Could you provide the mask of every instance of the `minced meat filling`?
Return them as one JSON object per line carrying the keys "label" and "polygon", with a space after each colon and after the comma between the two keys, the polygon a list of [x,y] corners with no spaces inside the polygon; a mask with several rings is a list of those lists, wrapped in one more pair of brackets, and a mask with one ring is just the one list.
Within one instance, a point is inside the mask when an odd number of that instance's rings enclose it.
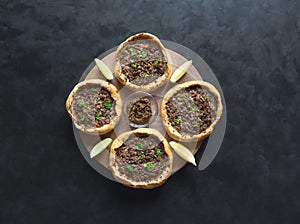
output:
{"label": "minced meat filling", "polygon": [[151,101],[146,97],[143,97],[138,100],[131,105],[130,104],[129,113],[129,118],[130,122],[141,125],[146,124],[148,123],[152,115],[151,105]]}
{"label": "minced meat filling", "polygon": [[145,134],[137,134],[135,135],[131,135],[120,147],[116,149],[116,162],[119,168],[119,172],[126,175],[126,176],[135,181],[147,181],[159,177],[169,164],[168,156],[165,151],[163,143],[156,137],[151,135]]}
{"label": "minced meat filling", "polygon": [[72,103],[72,112],[74,115],[78,124],[86,128],[90,128],[101,127],[106,124],[110,123],[112,118],[116,115],[115,106],[115,102],[111,96],[108,90],[102,88],[97,85],[89,85],[80,88],[76,93],[74,99]]}
{"label": "minced meat filling", "polygon": [[150,39],[143,39],[141,40],[137,40],[130,42],[121,50],[120,54],[121,72],[125,75],[127,80],[132,83],[138,85],[146,85],[154,81],[158,78],[164,74],[167,69],[167,61],[164,55],[161,50],[160,46],[154,41]]}
{"label": "minced meat filling", "polygon": [[216,105],[216,101],[214,97],[205,89],[199,86],[193,86],[179,91],[170,98],[166,105],[168,119],[171,125],[180,133],[184,135],[196,135],[202,132],[208,128],[215,119],[216,116],[215,111]]}

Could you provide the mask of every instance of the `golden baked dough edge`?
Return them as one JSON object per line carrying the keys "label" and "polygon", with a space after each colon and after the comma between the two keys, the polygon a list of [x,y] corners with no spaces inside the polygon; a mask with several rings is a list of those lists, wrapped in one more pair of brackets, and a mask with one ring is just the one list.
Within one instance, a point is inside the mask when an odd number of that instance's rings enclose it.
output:
{"label": "golden baked dough edge", "polygon": [[[111,146],[109,159],[110,167],[112,171],[112,173],[116,180],[125,185],[134,188],[140,188],[149,189],[157,187],[163,184],[168,178],[171,174],[173,165],[173,155],[169,145],[167,141],[162,135],[160,132],[154,129],[148,128],[140,128],[132,131],[126,132],[123,133],[116,138],[113,142]],[[158,178],[150,181],[148,183],[144,182],[141,182],[133,181],[127,178],[119,172],[116,166],[115,160],[116,158],[116,153],[115,149],[119,148],[129,137],[129,136],[133,134],[138,134],[136,133],[140,133],[152,135],[156,136],[159,140],[163,142],[164,147],[165,151],[168,156],[169,160],[169,165],[167,169],[161,174],[162,178]]]}
{"label": "golden baked dough edge", "polygon": [[[121,116],[122,110],[122,103],[121,98],[117,89],[114,85],[110,83],[103,80],[97,79],[90,79],[78,83],[73,89],[69,95],[66,101],[66,109],[74,124],[76,128],[83,132],[87,134],[94,135],[99,135],[105,134],[109,132],[114,129],[114,128],[119,121]],[[104,88],[109,91],[111,96],[116,102],[115,108],[116,114],[113,118],[110,123],[105,125],[101,127],[89,128],[85,128],[79,125],[76,121],[76,119],[72,112],[71,108],[73,100],[77,91],[84,86],[87,86],[92,84],[95,84],[100,86]]]}
{"label": "golden baked dough edge", "polygon": [[[176,140],[184,142],[190,142],[202,140],[209,136],[212,132],[213,131],[215,126],[218,122],[219,121],[222,114],[223,107],[222,104],[221,97],[217,89],[211,84],[207,82],[203,81],[190,81],[180,84],[179,84],[170,89],[165,95],[162,101],[161,108],[161,115],[165,129],[170,137]],[[199,134],[198,135],[184,136],[183,136],[169,123],[166,108],[166,104],[171,97],[180,90],[195,85],[199,85],[205,88],[206,89],[215,97],[217,105],[216,118],[212,124],[205,130]]]}
{"label": "golden baked dough edge", "polygon": [[[168,80],[172,74],[172,64],[171,59],[167,51],[160,41],[157,37],[151,34],[147,33],[139,33],[130,37],[120,44],[117,49],[116,54],[116,61],[114,69],[114,72],[116,77],[119,81],[121,83],[125,86],[132,90],[138,91],[142,91],[151,92],[157,89],[165,84]],[[162,52],[167,60],[167,70],[162,76],[155,80],[155,81],[143,86],[140,85],[136,85],[126,81],[126,77],[121,73],[121,67],[119,59],[120,55],[120,52],[125,45],[132,41],[136,40],[138,39],[151,39],[155,41],[160,47],[162,51]]]}

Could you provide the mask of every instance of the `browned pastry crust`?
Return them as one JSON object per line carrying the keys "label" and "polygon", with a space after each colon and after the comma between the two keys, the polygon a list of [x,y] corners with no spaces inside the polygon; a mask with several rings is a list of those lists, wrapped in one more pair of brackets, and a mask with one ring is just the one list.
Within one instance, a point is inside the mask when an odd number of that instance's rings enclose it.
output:
{"label": "browned pastry crust", "polygon": [[[110,165],[112,173],[116,180],[125,185],[134,188],[139,188],[150,189],[161,185],[167,180],[171,173],[173,164],[173,157],[172,152],[169,145],[167,141],[157,130],[149,128],[141,128],[131,131],[123,133],[116,138],[113,142],[111,146],[110,157]],[[169,163],[166,169],[161,171],[161,174],[156,179],[152,179],[147,181],[135,181],[130,179],[124,174],[120,173],[118,166],[116,162],[116,149],[119,148],[132,134],[146,134],[155,136],[163,143],[164,149],[167,155]]]}
{"label": "browned pastry crust", "polygon": [[[130,37],[120,44],[116,52],[116,61],[114,69],[114,73],[117,79],[125,86],[133,90],[138,91],[142,91],[151,92],[157,89],[166,83],[172,74],[172,66],[171,59],[167,51],[157,37],[151,34],[147,33],[139,33]],[[122,72],[120,60],[120,55],[121,51],[128,43],[140,39],[150,39],[155,41],[159,46],[167,62],[167,68],[163,75],[158,78],[154,81],[146,85],[139,85],[131,83]]]}
{"label": "browned pastry crust", "polygon": [[[222,112],[222,107],[221,98],[219,93],[217,89],[211,84],[207,82],[203,81],[190,81],[175,86],[166,93],[162,101],[161,108],[161,114],[164,126],[165,127],[167,132],[170,137],[176,140],[184,142],[191,142],[201,140],[209,136],[212,132],[215,126],[218,122],[221,116]],[[198,134],[192,135],[183,135],[180,133],[170,124],[167,113],[166,105],[170,98],[179,91],[186,88],[190,87],[193,86],[200,86],[205,89],[211,94],[213,95],[216,100],[216,112],[215,110],[216,117],[214,121],[210,124],[208,128]]]}
{"label": "browned pastry crust", "polygon": [[[87,134],[96,135],[101,134],[99,135],[105,134],[109,132],[114,129],[114,128],[119,121],[121,116],[122,108],[121,110],[122,106],[121,98],[117,89],[114,85],[108,82],[98,79],[91,79],[80,82],[76,85],[71,92],[68,97],[66,103],[66,109],[74,124],[76,128]],[[91,84],[95,85],[95,84],[100,86],[107,90],[115,101],[116,102],[115,107],[116,114],[111,120],[109,124],[106,124],[100,127],[88,128],[78,124],[78,123],[75,116],[72,111],[72,103],[74,99],[75,95],[79,89],[85,86],[91,85]]]}

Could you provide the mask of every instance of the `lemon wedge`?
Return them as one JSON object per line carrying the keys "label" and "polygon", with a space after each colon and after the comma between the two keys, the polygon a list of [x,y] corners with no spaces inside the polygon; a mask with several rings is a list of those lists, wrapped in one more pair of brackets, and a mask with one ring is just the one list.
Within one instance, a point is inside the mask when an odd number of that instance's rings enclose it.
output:
{"label": "lemon wedge", "polygon": [[96,144],[93,148],[90,153],[90,158],[93,158],[105,150],[112,141],[112,139],[111,138],[107,138],[103,140]]}
{"label": "lemon wedge", "polygon": [[113,74],[107,65],[101,60],[97,58],[94,59],[94,60],[98,68],[107,80],[113,80]]}
{"label": "lemon wedge", "polygon": [[174,142],[175,141],[173,141],[169,142],[170,145],[179,156],[188,162],[194,164],[192,165],[196,166],[195,158],[189,149],[182,145],[182,144]]}
{"label": "lemon wedge", "polygon": [[170,81],[174,83],[178,81],[187,71],[192,64],[192,60],[188,61],[184,63],[176,69],[172,76],[171,75]]}

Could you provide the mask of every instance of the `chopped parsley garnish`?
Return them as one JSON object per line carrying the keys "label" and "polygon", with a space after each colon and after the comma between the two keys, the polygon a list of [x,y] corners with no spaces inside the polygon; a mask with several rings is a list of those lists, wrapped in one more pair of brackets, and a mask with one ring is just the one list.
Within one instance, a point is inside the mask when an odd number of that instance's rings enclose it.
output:
{"label": "chopped parsley garnish", "polygon": [[98,120],[100,119],[100,113],[96,113],[95,115],[95,119]]}
{"label": "chopped parsley garnish", "polygon": [[88,106],[87,103],[83,102],[81,102],[80,105],[81,106],[85,108],[89,107]]}
{"label": "chopped parsley garnish", "polygon": [[134,50],[131,50],[131,56],[135,56],[137,52],[136,53],[136,49],[132,49]]}
{"label": "chopped parsley garnish", "polygon": [[86,117],[84,116],[86,115],[81,115],[80,118],[81,121],[84,121]]}
{"label": "chopped parsley garnish", "polygon": [[155,60],[153,64],[155,67],[158,65],[159,61],[157,60]]}
{"label": "chopped parsley garnish", "polygon": [[144,158],[144,155],[140,155],[138,158],[141,160],[145,159]]}
{"label": "chopped parsley garnish", "polygon": [[140,55],[141,58],[146,58],[147,54],[146,52],[142,51]]}
{"label": "chopped parsley garnish", "polygon": [[132,62],[131,67],[136,68],[137,68],[137,63],[133,63]]}
{"label": "chopped parsley garnish", "polygon": [[183,101],[182,96],[177,96],[177,100],[180,102],[182,102]]}
{"label": "chopped parsley garnish", "polygon": [[132,166],[128,164],[126,167],[126,168],[129,172],[133,172],[134,168]]}
{"label": "chopped parsley garnish", "polygon": [[197,128],[199,127],[199,123],[197,121],[194,125],[194,127],[198,127]]}
{"label": "chopped parsley garnish", "polygon": [[142,143],[138,142],[137,142],[136,146],[136,150],[141,150],[142,147]]}
{"label": "chopped parsley garnish", "polygon": [[205,94],[205,98],[209,100],[211,98],[211,94],[207,93]]}
{"label": "chopped parsley garnish", "polygon": [[193,112],[195,109],[195,105],[191,105],[190,108]]}
{"label": "chopped parsley garnish", "polygon": [[95,89],[93,88],[91,88],[90,91],[90,93],[94,94],[95,93]]}
{"label": "chopped parsley garnish", "polygon": [[150,74],[148,73],[146,74],[145,75],[146,80],[147,79],[150,78]]}
{"label": "chopped parsley garnish", "polygon": [[173,121],[177,124],[180,124],[180,119],[176,118],[175,117]]}
{"label": "chopped parsley garnish", "polygon": [[149,170],[147,171],[153,171],[154,167],[153,168],[153,163],[151,162],[146,162],[148,163],[144,163],[143,166]]}
{"label": "chopped parsley garnish", "polygon": [[156,155],[159,156],[161,156],[161,152],[160,149],[157,149],[156,151]]}
{"label": "chopped parsley garnish", "polygon": [[109,101],[105,101],[104,103],[104,107],[107,109],[111,109],[111,103]]}

